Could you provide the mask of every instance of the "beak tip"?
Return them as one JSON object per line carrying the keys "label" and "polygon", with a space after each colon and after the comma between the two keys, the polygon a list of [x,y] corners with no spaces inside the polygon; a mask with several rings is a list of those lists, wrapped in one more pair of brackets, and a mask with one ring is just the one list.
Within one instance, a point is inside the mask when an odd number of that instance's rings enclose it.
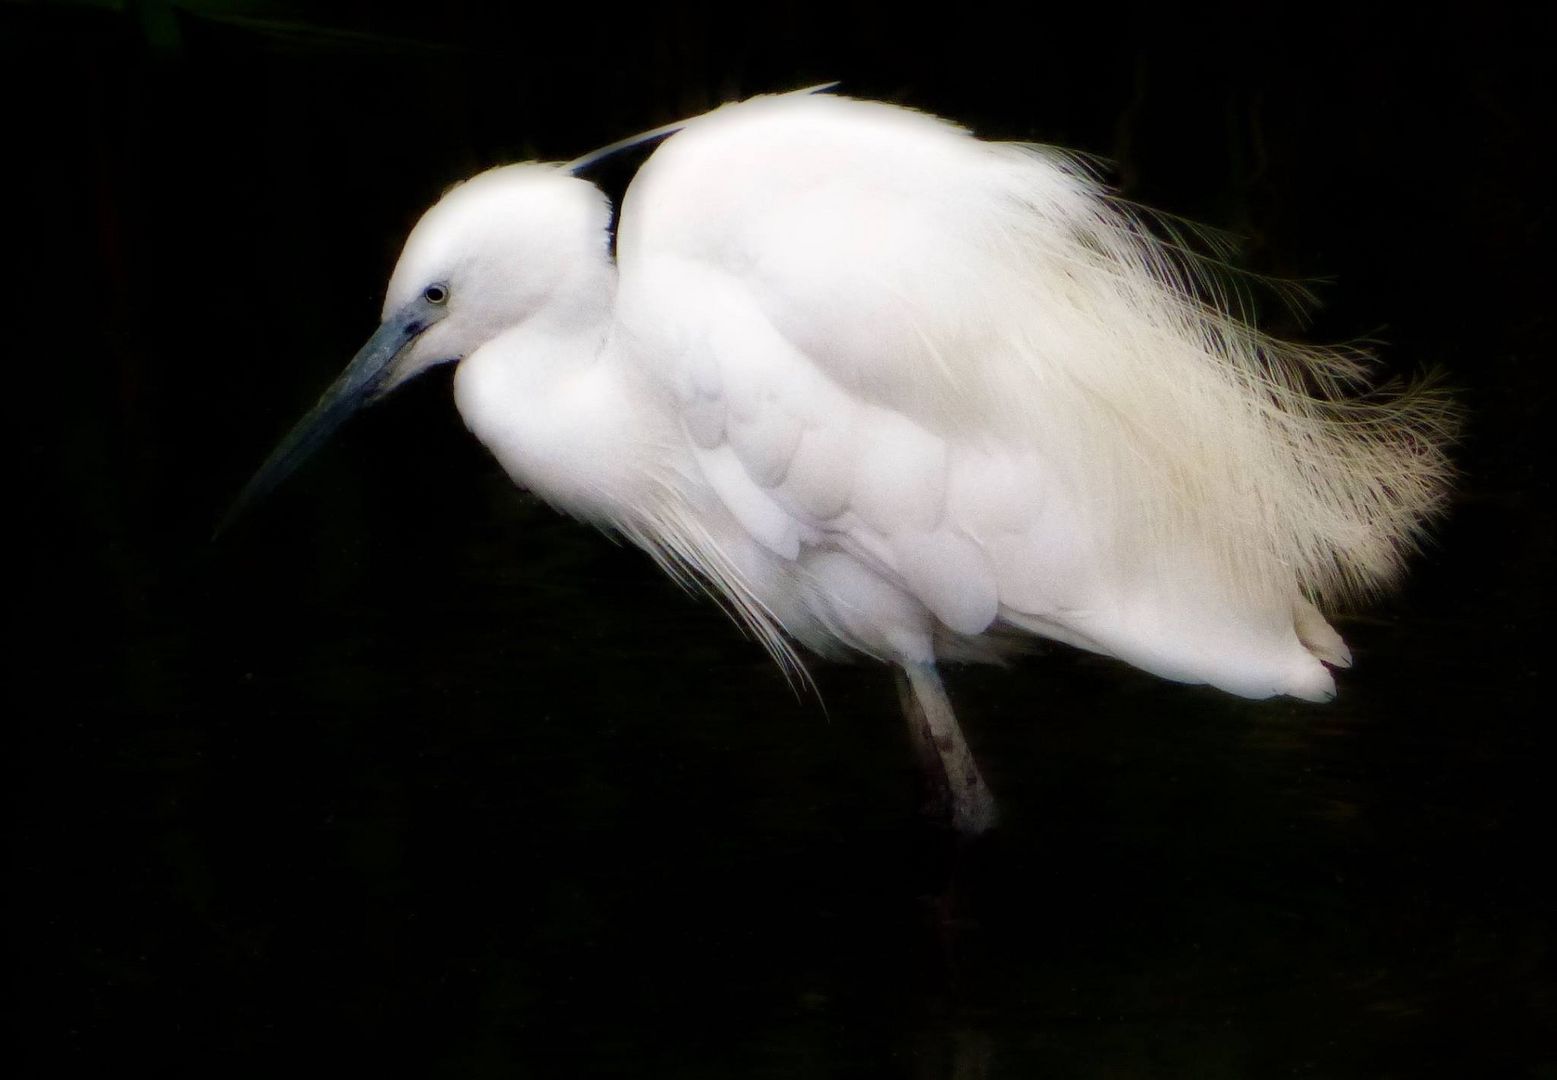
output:
{"label": "beak tip", "polygon": [[211,539],[213,543],[220,539],[246,510],[276,488],[338,428],[356,409],[379,398],[395,384],[390,374],[392,364],[406,346],[430,324],[423,308],[412,304],[387,319],[306,416],[297,422],[241,491],[215,527]]}
{"label": "beak tip", "polygon": [[248,497],[248,492],[244,491],[233,501],[217,521],[210,536],[210,542],[214,544],[227,535],[248,506],[252,500]]}

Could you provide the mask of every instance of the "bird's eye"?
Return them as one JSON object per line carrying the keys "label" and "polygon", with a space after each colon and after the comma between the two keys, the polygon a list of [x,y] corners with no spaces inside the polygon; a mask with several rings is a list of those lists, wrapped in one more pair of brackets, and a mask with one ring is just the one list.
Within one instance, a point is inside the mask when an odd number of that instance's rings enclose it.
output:
{"label": "bird's eye", "polygon": [[443,284],[433,284],[426,287],[424,291],[424,299],[429,303],[436,305],[442,305],[448,301],[449,289]]}

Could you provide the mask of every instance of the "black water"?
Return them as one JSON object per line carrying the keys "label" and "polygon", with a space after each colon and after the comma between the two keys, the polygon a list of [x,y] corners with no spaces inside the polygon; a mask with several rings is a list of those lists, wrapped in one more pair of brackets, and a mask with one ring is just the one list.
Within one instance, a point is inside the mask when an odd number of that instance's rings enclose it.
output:
{"label": "black water", "polygon": [[[646,14],[625,24],[583,9],[547,26],[531,11],[258,4],[6,9],[0,15],[23,195],[10,209],[26,282],[10,306],[13,463],[8,871],[13,1076],[107,1067],[250,1074],[309,1068],[456,1076],[892,1077],[1557,1075],[1546,653],[1552,497],[1538,432],[1551,403],[1550,137],[1543,26],[1493,12],[1428,27],[1314,13],[1191,25],[1110,10],[1017,28],[969,11],[921,25],[895,9]],[[828,79],[969,120],[991,135],[1040,138],[1114,156],[1129,194],[1246,234],[1246,265],[1285,276],[1333,275],[1313,337],[1379,336],[1391,368],[1444,367],[1471,409],[1460,498],[1402,593],[1339,622],[1359,659],[1332,706],[1243,702],[1056,648],[1009,671],[951,670],[947,681],[1007,819],[972,849],[949,850],[917,819],[911,757],[884,669],[817,666],[818,693],[797,696],[717,612],[680,594],[641,558],[517,495],[461,428],[436,374],[356,422],[313,465],[217,545],[208,533],[251,469],[368,333],[403,231],[448,182],[499,159],[563,157],[727,97]]]}

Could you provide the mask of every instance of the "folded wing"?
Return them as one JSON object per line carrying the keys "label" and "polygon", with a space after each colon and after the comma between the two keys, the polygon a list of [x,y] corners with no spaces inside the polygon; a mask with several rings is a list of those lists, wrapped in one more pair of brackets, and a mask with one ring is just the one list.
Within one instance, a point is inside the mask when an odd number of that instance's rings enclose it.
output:
{"label": "folded wing", "polygon": [[1446,468],[1435,437],[1443,409],[1432,397],[1347,398],[1361,371],[1354,356],[1273,342],[1234,316],[1194,269],[1109,197],[1077,162],[1051,151],[980,141],[942,121],[887,105],[819,96],[757,99],[696,119],[652,156],[627,193],[618,240],[622,329],[673,396],[701,472],[745,530],[782,559],[819,547],[845,552],[902,585],[956,635],[975,636],[1001,622],[1118,657],[1173,679],[1210,682],[1241,694],[1327,696],[1331,680],[1298,633],[1313,622],[1306,599],[1369,589],[1389,580],[1442,491]]}

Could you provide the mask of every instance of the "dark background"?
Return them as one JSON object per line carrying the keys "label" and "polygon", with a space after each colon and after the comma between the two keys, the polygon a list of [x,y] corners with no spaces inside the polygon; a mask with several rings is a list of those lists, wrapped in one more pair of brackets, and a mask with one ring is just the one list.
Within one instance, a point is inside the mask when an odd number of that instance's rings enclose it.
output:
{"label": "dark background", "polygon": [[[7,312],[11,494],[7,926],[14,1075],[56,1075],[87,1066],[245,1074],[306,1067],[449,1076],[1557,1076],[1551,861],[1553,743],[1545,683],[1552,527],[1546,445],[1552,344],[1551,36],[1541,19],[1484,6],[1406,17],[1262,7],[1194,17],[1152,5],[910,14],[904,5],[638,7],[243,2],[0,6],[7,107],[8,260],[24,278]],[[360,418],[286,487],[215,545],[210,530],[249,472],[376,325],[382,289],[407,229],[450,182],[499,161],[564,157],[734,97],[827,81],[960,119],[986,136],[1049,141],[1108,156],[1129,196],[1240,233],[1249,269],[1329,282],[1306,329],[1272,304],[1267,326],[1319,340],[1377,337],[1389,371],[1444,370],[1469,410],[1456,503],[1401,593],[1337,622],[1359,658],[1333,706],[1244,702],[1055,647],[1009,671],[951,670],[948,684],[1006,815],[1005,828],[970,851],[949,853],[917,818],[911,760],[885,669],[816,666],[820,694],[799,697],[716,610],[682,595],[642,558],[518,495],[460,424],[440,371]],[[632,163],[600,172],[618,194]]]}

